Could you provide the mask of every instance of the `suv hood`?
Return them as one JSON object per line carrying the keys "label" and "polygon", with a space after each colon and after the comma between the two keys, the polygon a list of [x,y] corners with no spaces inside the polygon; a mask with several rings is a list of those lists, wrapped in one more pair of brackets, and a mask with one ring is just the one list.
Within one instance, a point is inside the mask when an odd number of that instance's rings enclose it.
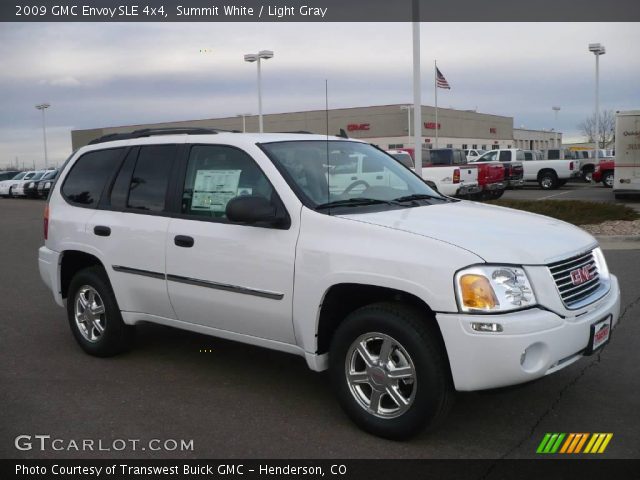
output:
{"label": "suv hood", "polygon": [[508,263],[526,265],[544,265],[585,251],[595,247],[597,243],[593,237],[581,229],[567,223],[548,217],[512,209],[466,201],[436,205],[397,209],[382,212],[342,215],[340,217],[428,237],[458,246],[479,256],[489,263]]}

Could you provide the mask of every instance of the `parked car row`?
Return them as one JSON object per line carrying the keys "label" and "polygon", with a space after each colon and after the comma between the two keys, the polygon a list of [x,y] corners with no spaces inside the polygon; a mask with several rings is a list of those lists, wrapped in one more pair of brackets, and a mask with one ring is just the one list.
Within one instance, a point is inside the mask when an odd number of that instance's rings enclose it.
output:
{"label": "parked car row", "polygon": [[[448,196],[469,197],[475,199],[492,199],[499,198],[506,188],[515,188],[523,186],[527,182],[537,182],[542,189],[555,189],[581,174],[579,161],[559,159],[555,160],[543,160],[538,152],[518,149],[497,149],[488,151],[445,148],[447,149],[423,149],[422,154],[422,175],[423,179],[434,183],[440,192]],[[414,150],[409,148],[393,150],[387,152],[407,166],[413,167]]]}
{"label": "parked car row", "polygon": [[0,197],[17,197],[40,198],[46,198],[58,174],[58,170],[54,169],[50,170],[35,170],[23,172],[2,172],[0,175]]}

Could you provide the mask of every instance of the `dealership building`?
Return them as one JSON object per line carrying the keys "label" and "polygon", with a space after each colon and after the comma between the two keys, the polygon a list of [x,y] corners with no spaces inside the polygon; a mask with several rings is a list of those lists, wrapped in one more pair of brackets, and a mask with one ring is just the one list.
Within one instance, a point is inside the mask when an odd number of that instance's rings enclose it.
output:
{"label": "dealership building", "polygon": [[[541,130],[517,129],[513,127],[513,117],[481,113],[474,111],[438,108],[437,123],[435,107],[422,105],[422,143],[428,148],[450,148],[477,149],[516,148],[539,150],[555,149],[561,142],[561,133]],[[344,130],[349,137],[365,140],[385,149],[412,147],[414,142],[409,133],[413,133],[413,114],[412,107],[397,104],[388,105],[333,109],[328,111],[328,133],[334,135]],[[123,133],[146,128],[209,128],[253,132],[258,131],[258,115],[218,118],[162,123],[109,127],[72,131],[72,145],[74,149],[84,146],[97,137],[113,133]],[[264,132],[297,132],[302,131],[321,134],[327,133],[327,112],[323,110],[267,114],[263,118]]]}

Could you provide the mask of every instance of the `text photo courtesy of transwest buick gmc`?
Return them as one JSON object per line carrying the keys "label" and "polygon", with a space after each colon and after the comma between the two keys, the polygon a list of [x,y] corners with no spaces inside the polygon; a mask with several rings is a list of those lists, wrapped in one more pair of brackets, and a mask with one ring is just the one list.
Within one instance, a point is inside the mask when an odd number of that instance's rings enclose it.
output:
{"label": "text photo courtesy of transwest buick gmc", "polygon": [[548,217],[449,197],[431,188],[407,166],[376,147],[358,140],[299,133],[248,134],[199,129],[147,130],[101,137],[73,153],[60,170],[48,199],[44,217],[44,244],[39,251],[39,273],[59,306],[66,308],[71,332],[84,352],[106,358],[131,349],[137,323],[151,322],[303,356],[312,371],[328,371],[337,399],[348,416],[362,429],[383,437],[401,439],[444,422],[456,391],[474,391],[518,384],[547,376],[599,351],[609,340],[620,313],[620,291],[596,239],[577,227]]}

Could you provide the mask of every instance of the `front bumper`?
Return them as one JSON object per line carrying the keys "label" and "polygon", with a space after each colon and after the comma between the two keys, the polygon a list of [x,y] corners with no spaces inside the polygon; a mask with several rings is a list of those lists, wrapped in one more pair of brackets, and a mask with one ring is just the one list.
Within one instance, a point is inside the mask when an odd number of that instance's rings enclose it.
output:
{"label": "front bumper", "polygon": [[[448,314],[440,313],[436,316],[446,346],[456,391],[470,391],[501,387],[527,382],[559,370],[582,358],[590,336],[590,326],[612,314],[612,328],[617,324],[620,311],[620,292],[617,278],[611,274],[610,291],[595,303],[593,309],[581,316],[563,318],[555,313],[537,308],[497,315]],[[498,333],[473,331],[471,327],[472,322],[500,323],[504,330]]]}

